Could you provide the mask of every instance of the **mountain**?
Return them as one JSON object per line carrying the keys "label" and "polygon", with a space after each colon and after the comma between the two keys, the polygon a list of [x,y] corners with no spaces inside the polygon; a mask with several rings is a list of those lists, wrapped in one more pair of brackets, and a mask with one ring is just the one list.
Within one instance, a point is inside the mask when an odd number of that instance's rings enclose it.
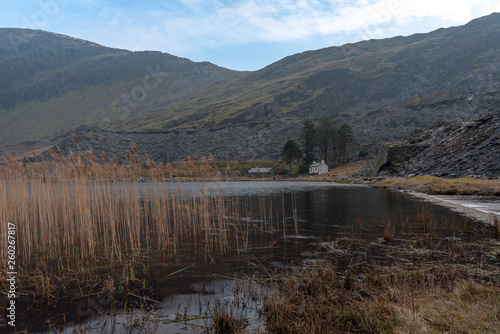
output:
{"label": "mountain", "polygon": [[372,161],[359,171],[357,175],[370,176],[393,176],[430,175],[453,178],[460,177],[470,177],[497,178],[500,174],[500,110],[498,112],[483,114],[465,122],[438,122],[428,129],[411,133],[403,140],[382,145],[378,158]]}
{"label": "mountain", "polygon": [[15,29],[0,29],[0,139],[4,145],[0,150],[29,148],[33,145],[54,143],[54,137],[82,125],[90,125],[97,128],[120,129],[130,126],[135,116],[153,111],[164,110],[177,101],[193,94],[198,90],[209,87],[238,76],[238,72],[219,67],[207,62],[199,63],[160,52],[134,52],[104,47],[94,43],[62,35],[37,30]]}
{"label": "mountain", "polygon": [[266,121],[283,118],[293,119],[333,117],[339,122],[350,124],[364,144],[393,139],[397,136],[403,136],[413,129],[426,127],[438,120],[465,120],[478,113],[494,109],[500,98],[498,93],[500,74],[500,14],[493,14],[487,17],[475,20],[464,26],[438,30],[431,33],[380,40],[372,40],[293,55],[260,70],[239,78],[228,87],[219,88],[232,93],[213,110],[206,108],[199,110],[207,113],[203,120],[220,115],[228,115],[221,124],[232,124],[251,121]]}
{"label": "mountain", "polygon": [[[102,134],[120,133],[126,138],[138,133],[144,134],[184,132],[203,139],[190,149],[221,156],[223,152],[237,152],[240,145],[261,145],[253,138],[274,138],[273,144],[248,157],[259,159],[278,157],[282,145],[291,137],[299,138],[301,120],[308,118],[317,120],[323,117],[332,117],[340,124],[350,124],[360,144],[376,149],[381,142],[398,140],[414,130],[426,128],[438,121],[464,121],[479,114],[497,110],[500,103],[500,14],[495,13],[462,26],[436,30],[430,33],[366,41],[292,55],[255,72],[236,72],[207,63],[196,63],[159,52],[133,52],[107,48],[85,41],[41,31],[0,29],[0,139],[4,143],[0,150],[27,150],[36,146],[49,145],[69,137],[68,132],[83,124]],[[168,139],[171,146],[180,147],[187,138],[172,136]],[[247,136],[237,141],[232,139],[243,133]],[[217,133],[217,136],[205,137],[205,133]]]}

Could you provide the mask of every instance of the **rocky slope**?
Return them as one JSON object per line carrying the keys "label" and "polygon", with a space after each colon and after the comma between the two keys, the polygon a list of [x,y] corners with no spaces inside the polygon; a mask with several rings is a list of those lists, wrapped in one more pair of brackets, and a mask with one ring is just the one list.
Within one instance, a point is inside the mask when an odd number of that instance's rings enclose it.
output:
{"label": "rocky slope", "polygon": [[[498,110],[500,99],[500,14],[496,13],[475,20],[463,26],[437,30],[431,33],[369,41],[295,54],[255,72],[235,72],[207,63],[197,63],[160,52],[132,52],[107,48],[89,42],[47,32],[17,29],[0,29],[0,154],[7,151],[18,152],[57,143],[63,135],[84,124],[97,131],[158,131],[164,133],[171,131],[200,131],[199,136],[204,137],[208,130],[240,127],[246,129],[257,123],[261,127],[269,126],[270,136],[279,148],[290,138],[298,138],[301,121],[306,118],[317,120],[323,117],[332,117],[339,124],[349,124],[361,145],[371,146],[374,151],[381,142],[392,141],[405,137],[411,131],[428,127],[437,121],[464,121],[479,114]],[[244,133],[245,140],[233,140],[232,135],[221,134],[213,143],[203,143],[222,156],[227,151],[239,151],[238,145],[255,137],[250,131]],[[273,156],[276,146],[269,144],[263,147],[256,159]],[[173,136],[169,139],[176,148],[186,145],[182,136]],[[279,125],[286,121],[291,129],[281,132]],[[163,146],[151,147],[151,155],[163,150]]]}
{"label": "rocky slope", "polygon": [[[140,159],[145,161],[147,153],[151,159],[157,162],[179,161],[189,156],[194,158],[199,155],[207,157],[211,155],[217,160],[221,161],[226,160],[230,161],[249,160],[279,160],[282,146],[281,138],[288,138],[300,132],[300,126],[297,122],[283,121],[270,124],[249,124],[223,127],[214,129],[200,130],[191,130],[183,129],[167,131],[143,131],[139,132],[111,131],[87,128],[81,128],[76,131],[79,141],[79,149],[91,149],[99,160],[103,151],[109,158],[114,154],[124,163],[127,158],[126,151],[131,152],[132,141],[136,144]],[[58,146],[65,157],[71,152],[75,153],[77,149],[72,133],[68,133],[59,138],[59,144],[52,148],[58,152]],[[45,158],[52,159],[48,151],[44,153]]]}
{"label": "rocky slope", "polygon": [[405,140],[382,145],[379,156],[368,164],[357,175],[386,176],[429,175],[454,178],[459,177],[477,177],[496,178],[500,177],[500,112],[495,112],[482,115],[465,122],[457,123],[451,123],[441,122],[428,129],[411,133]]}
{"label": "rocky slope", "polygon": [[[332,117],[340,124],[347,123],[352,127],[361,144],[370,145],[403,137],[414,129],[425,128],[440,120],[455,121],[464,121],[475,115],[489,111],[494,111],[500,100],[500,13],[475,20],[464,26],[442,29],[430,33],[379,40],[374,40],[302,53],[290,56],[263,69],[238,78],[228,86],[222,85],[216,90],[223,99],[211,107],[203,107],[198,110],[205,116],[198,120],[188,117],[177,119],[174,123],[164,118],[157,118],[164,126],[185,124],[183,122],[200,122],[206,126],[219,122],[223,124],[238,124],[247,122],[270,121],[281,118],[294,119]],[[195,101],[191,105],[201,105],[208,96]]]}

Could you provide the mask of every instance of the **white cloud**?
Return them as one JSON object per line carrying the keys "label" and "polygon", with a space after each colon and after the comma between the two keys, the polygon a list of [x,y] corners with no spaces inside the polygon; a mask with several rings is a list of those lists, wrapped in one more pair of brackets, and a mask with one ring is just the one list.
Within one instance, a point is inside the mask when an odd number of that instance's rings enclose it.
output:
{"label": "white cloud", "polygon": [[181,8],[173,9],[173,7],[140,11],[122,8],[109,8],[100,11],[98,16],[89,22],[88,39],[95,38],[101,43],[135,50],[150,49],[162,49],[174,54],[189,54],[206,47],[214,48],[226,45],[259,42],[291,42],[341,34],[349,34],[361,39],[382,37],[418,21],[427,20],[449,25],[462,24],[474,18],[500,10],[500,0],[356,0],[352,1],[344,0],[239,0],[235,1],[213,0],[181,0]]}
{"label": "white cloud", "polygon": [[275,1],[255,0],[235,1],[230,5],[226,5],[220,1],[214,1],[218,9],[201,19],[201,24],[197,24],[201,18],[186,17],[176,21],[176,25],[181,20],[183,26],[190,30],[187,35],[200,37],[217,36],[226,36],[222,40],[240,43],[261,41],[280,42],[307,38],[319,35],[327,35],[343,32],[354,33],[376,28],[383,32],[382,24],[408,24],[415,20],[427,19],[460,24],[468,21],[475,17],[488,14],[494,11],[500,11],[500,2],[496,1],[472,0],[467,1],[461,0],[408,0],[346,1],[288,0]]}

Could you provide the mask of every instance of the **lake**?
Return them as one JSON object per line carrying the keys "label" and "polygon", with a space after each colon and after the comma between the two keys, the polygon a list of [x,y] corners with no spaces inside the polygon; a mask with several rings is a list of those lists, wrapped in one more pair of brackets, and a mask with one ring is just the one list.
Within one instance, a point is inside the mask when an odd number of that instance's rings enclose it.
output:
{"label": "lake", "polygon": [[[48,323],[69,333],[84,329],[89,333],[112,332],[127,333],[136,326],[152,326],[160,332],[200,332],[207,323],[214,304],[223,302],[233,304],[240,301],[240,296],[233,291],[244,291],[238,285],[250,284],[245,278],[266,276],[273,271],[297,267],[314,258],[319,246],[348,235],[371,240],[382,238],[385,224],[389,220],[395,225],[395,238],[406,238],[403,224],[417,220],[418,213],[424,211],[432,215],[437,233],[447,236],[459,235],[465,218],[448,208],[436,205],[405,193],[356,185],[348,185],[324,182],[281,181],[250,181],[246,182],[165,182],[160,186],[145,182],[136,184],[145,202],[158,191],[170,191],[175,187],[187,196],[201,196],[205,194],[235,199],[241,203],[240,216],[226,217],[233,221],[234,233],[239,233],[244,241],[235,245],[222,252],[212,252],[196,244],[187,242],[179,246],[176,255],[151,254],[145,264],[147,288],[127,295],[127,306],[139,305],[145,301],[149,301],[152,309],[137,308],[133,311],[124,312],[122,306],[112,309],[96,296],[72,300],[41,310],[32,305],[24,316],[19,313],[18,326],[35,332],[42,324],[46,327]],[[262,324],[258,316],[259,300],[246,300],[242,314],[250,320],[249,332],[255,332]],[[120,196],[127,184],[120,183],[116,185],[110,184],[112,196]],[[61,327],[63,317],[67,327]],[[178,321],[184,317],[190,321]]]}

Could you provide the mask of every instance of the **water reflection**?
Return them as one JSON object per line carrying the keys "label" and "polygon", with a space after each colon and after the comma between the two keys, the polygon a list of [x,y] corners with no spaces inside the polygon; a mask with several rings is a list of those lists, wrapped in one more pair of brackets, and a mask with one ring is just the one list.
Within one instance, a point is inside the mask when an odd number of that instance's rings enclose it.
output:
{"label": "water reflection", "polygon": [[[404,237],[402,226],[403,221],[416,221],[418,211],[425,207],[432,215],[439,233],[453,234],[459,231],[463,217],[449,209],[431,204],[403,193],[366,187],[314,182],[253,182],[173,183],[167,182],[161,185],[167,190],[175,186],[194,196],[203,192],[237,198],[247,214],[239,221],[248,231],[248,245],[235,248],[225,253],[207,252],[206,248],[187,243],[180,246],[177,254],[166,258],[159,254],[152,254],[148,265],[147,283],[150,287],[146,296],[128,296],[132,298],[145,298],[157,300],[154,311],[142,310],[130,313],[117,312],[114,317],[108,316],[109,310],[97,309],[95,316],[81,324],[69,326],[66,331],[70,333],[77,329],[87,328],[89,333],[111,332],[113,328],[116,333],[127,332],[136,314],[152,321],[160,332],[180,331],[185,332],[196,332],[207,322],[203,317],[212,312],[208,302],[213,306],[221,291],[228,292],[229,302],[234,301],[235,296],[231,292],[240,277],[257,276],[277,268],[290,267],[300,264],[305,254],[309,255],[314,252],[318,243],[334,240],[358,229],[362,220],[362,231],[356,234],[364,238],[372,239],[381,238],[384,221],[389,219],[395,224],[397,237]],[[255,306],[248,305],[245,315],[254,326],[260,324]],[[145,202],[151,192],[160,190],[145,182],[138,185]],[[197,319],[189,323],[175,322],[181,314]],[[111,185],[113,194],[119,194],[127,184]],[[158,314],[162,314],[161,321],[153,321]],[[37,323],[27,326],[35,331]],[[47,319],[55,318],[55,314],[48,314]],[[66,320],[70,323],[72,319],[68,316]]]}

